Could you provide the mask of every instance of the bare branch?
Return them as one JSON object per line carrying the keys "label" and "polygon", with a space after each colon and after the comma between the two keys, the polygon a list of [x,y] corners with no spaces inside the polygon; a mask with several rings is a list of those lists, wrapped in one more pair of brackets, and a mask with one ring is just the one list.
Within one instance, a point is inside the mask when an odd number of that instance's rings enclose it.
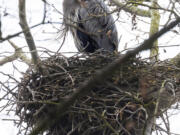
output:
{"label": "bare branch", "polygon": [[14,48],[16,52],[15,53],[17,54],[18,58],[19,58],[28,65],[31,65],[32,63],[30,59],[25,55],[21,48],[20,48],[11,41],[9,39],[8,41]]}
{"label": "bare branch", "polygon": [[[13,38],[18,36],[28,30],[24,30],[19,32],[18,32],[11,35],[7,35],[9,36],[3,38],[2,36],[0,39],[0,43]],[[34,28],[42,24],[42,23],[43,22],[39,23],[35,25],[34,25],[31,27],[29,28]],[[49,22],[48,21],[48,23],[49,23]]]}
{"label": "bare branch", "polygon": [[0,60],[0,66],[1,66],[9,62],[11,62],[19,58],[23,61],[28,65],[32,64],[30,59],[26,56],[22,50],[22,49],[17,46],[11,41],[8,40],[8,41],[15,50],[14,54],[10,56],[5,57],[4,59]]}
{"label": "bare branch", "polygon": [[5,57],[4,59],[0,60],[0,66],[1,66],[9,62],[11,62],[17,59],[18,57],[16,53],[13,54],[13,55]]}
{"label": "bare branch", "polygon": [[31,53],[33,64],[35,64],[37,67],[40,61],[37,51],[34,40],[30,31],[28,24],[26,20],[25,3],[27,1],[23,0],[19,0],[19,11],[20,25],[22,29],[27,43],[30,51]]}
{"label": "bare branch", "polygon": [[123,8],[121,9],[127,12],[131,13],[144,17],[151,17],[151,15],[150,11],[144,10],[136,7],[130,6],[132,7],[129,7],[125,4],[123,4],[117,0],[111,0],[115,5],[121,8]]}

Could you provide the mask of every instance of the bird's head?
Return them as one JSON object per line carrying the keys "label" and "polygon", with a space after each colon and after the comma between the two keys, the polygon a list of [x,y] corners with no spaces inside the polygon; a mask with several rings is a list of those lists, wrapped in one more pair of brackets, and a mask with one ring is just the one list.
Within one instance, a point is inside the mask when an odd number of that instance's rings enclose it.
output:
{"label": "bird's head", "polygon": [[63,3],[63,9],[65,14],[66,12],[75,10],[81,7],[85,7],[85,2],[88,0],[64,0]]}
{"label": "bird's head", "polygon": [[80,6],[81,0],[64,0],[63,3],[63,8],[66,9],[75,9],[81,6],[81,4]]}

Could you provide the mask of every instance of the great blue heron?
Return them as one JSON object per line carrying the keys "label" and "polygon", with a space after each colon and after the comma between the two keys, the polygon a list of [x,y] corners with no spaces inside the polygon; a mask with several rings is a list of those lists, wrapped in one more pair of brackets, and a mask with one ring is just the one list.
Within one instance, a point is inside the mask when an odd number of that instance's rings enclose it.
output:
{"label": "great blue heron", "polygon": [[68,31],[69,30],[70,30],[73,36],[75,43],[76,46],[79,51],[84,52],[90,53],[94,52],[99,49],[103,49],[110,52],[117,51],[118,47],[118,39],[117,32],[114,20],[112,16],[109,12],[109,10],[106,5],[102,0],[64,0],[63,5],[64,19],[64,23]]}

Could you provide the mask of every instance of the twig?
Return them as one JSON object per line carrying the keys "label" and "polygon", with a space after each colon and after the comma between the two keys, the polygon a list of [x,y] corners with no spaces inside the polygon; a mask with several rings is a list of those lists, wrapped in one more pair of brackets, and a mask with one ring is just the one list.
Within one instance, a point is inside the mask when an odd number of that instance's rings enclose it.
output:
{"label": "twig", "polygon": [[[11,35],[9,35],[5,37],[1,37],[0,39],[0,43],[10,39],[14,38],[27,31],[27,29],[23,30],[19,32],[15,33]],[[30,27],[30,29],[35,28],[41,25],[42,25],[42,22],[38,23]],[[57,23],[59,22],[44,22],[43,24],[48,24]]]}

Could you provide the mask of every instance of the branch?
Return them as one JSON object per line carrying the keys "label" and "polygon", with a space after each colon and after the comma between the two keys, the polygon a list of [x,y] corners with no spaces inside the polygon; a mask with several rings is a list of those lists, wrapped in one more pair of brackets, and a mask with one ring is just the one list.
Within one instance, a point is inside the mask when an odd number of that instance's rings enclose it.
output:
{"label": "branch", "polygon": [[15,45],[12,41],[8,40],[8,41],[15,50],[16,55],[17,53],[18,58],[19,58],[28,65],[31,65],[32,63],[30,59],[26,56],[22,50],[22,49]]}
{"label": "branch", "polygon": [[[24,30],[19,32],[18,32],[11,35],[9,35],[3,38],[2,36],[0,39],[0,43],[10,39],[18,36],[23,33],[27,31],[28,30]],[[39,23],[30,27],[30,28],[34,28],[40,25],[42,25],[42,21],[41,23]],[[46,23],[49,24],[49,22]]]}
{"label": "branch", "polygon": [[[150,10],[151,14],[151,20],[150,33],[148,34],[152,35],[157,32],[158,32],[159,28],[160,18],[159,10],[158,9],[157,6],[158,8],[158,0],[152,0],[151,6],[157,9],[152,9]],[[153,46],[150,51],[150,58],[152,59],[149,59],[153,62],[157,61],[158,59],[159,48],[158,45],[158,40],[156,40],[153,45]]]}
{"label": "branch", "polygon": [[5,57],[5,58],[0,61],[0,66],[1,66],[9,62],[11,62],[19,58],[28,65],[32,64],[31,63],[31,60],[26,56],[22,50],[22,49],[17,46],[12,42],[8,40],[8,41],[15,50],[14,54],[10,56]]}
{"label": "branch", "polygon": [[87,93],[97,85],[103,82],[104,82],[104,80],[110,76],[118,69],[120,65],[129,60],[129,58],[134,57],[140,52],[151,48],[154,42],[155,41],[161,36],[177,25],[179,22],[180,24],[180,18],[177,19],[162,29],[158,32],[153,35],[148,39],[143,42],[141,46],[138,47],[133,50],[129,51],[124,55],[122,55],[119,59],[115,61],[111,64],[103,69],[99,71],[93,76],[88,80],[83,83],[72,95],[66,99],[68,100],[62,101],[53,109],[49,110],[49,117],[44,118],[41,122],[40,120],[39,122],[35,128],[34,128],[30,134],[31,135],[36,135],[39,133],[44,131],[49,127],[60,121],[60,119],[63,115],[74,102],[79,98],[83,96],[87,95]]}
{"label": "branch", "polygon": [[22,29],[27,43],[30,51],[31,53],[33,64],[35,64],[35,66],[39,66],[38,65],[40,61],[37,51],[34,40],[30,31],[28,24],[26,20],[26,14],[25,9],[26,11],[25,6],[25,0],[19,0],[19,11],[20,25]]}
{"label": "branch", "polygon": [[135,14],[139,16],[146,17],[151,17],[151,15],[150,11],[144,10],[136,7],[130,6],[132,7],[127,7],[126,4],[123,4],[117,0],[111,0],[115,5],[123,9],[124,11]]}
{"label": "branch", "polygon": [[18,57],[16,51],[13,55],[5,57],[4,59],[0,60],[0,66],[1,66],[9,62],[11,62],[17,59]]}

